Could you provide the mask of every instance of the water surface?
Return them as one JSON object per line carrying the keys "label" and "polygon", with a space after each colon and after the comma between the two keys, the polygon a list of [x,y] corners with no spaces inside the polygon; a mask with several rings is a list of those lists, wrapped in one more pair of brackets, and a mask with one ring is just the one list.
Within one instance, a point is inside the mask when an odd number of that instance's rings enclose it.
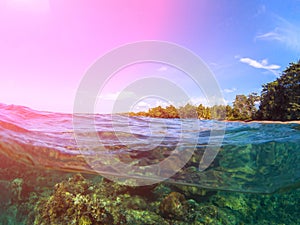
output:
{"label": "water surface", "polygon": [[[0,153],[11,159],[39,168],[45,168],[65,171],[109,175],[122,177],[127,176],[137,179],[143,179],[154,180],[168,172],[159,166],[166,158],[173,157],[174,168],[184,160],[184,167],[176,172],[167,182],[191,185],[210,189],[246,192],[269,193],[283,189],[297,187],[300,180],[300,130],[298,124],[273,124],[206,121],[191,119],[160,119],[141,117],[129,117],[125,115],[77,115],[75,121],[71,114],[66,114],[35,111],[25,107],[0,104]],[[199,166],[205,152],[210,150],[206,146],[215,139],[222,140],[221,145],[216,146],[219,151],[212,163],[203,172]],[[144,170],[150,166],[156,166],[157,170],[148,172]],[[140,168],[135,171],[122,173],[126,168]],[[216,132],[225,128],[224,134]],[[172,168],[168,163],[168,169]]]}

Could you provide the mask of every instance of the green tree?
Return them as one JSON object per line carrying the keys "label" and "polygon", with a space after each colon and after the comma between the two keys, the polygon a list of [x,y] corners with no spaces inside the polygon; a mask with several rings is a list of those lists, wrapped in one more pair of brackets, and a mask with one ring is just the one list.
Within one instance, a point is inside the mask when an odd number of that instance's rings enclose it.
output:
{"label": "green tree", "polygon": [[188,103],[184,106],[179,108],[178,111],[181,119],[182,118],[198,118],[197,111],[197,107],[193,105],[192,105],[189,103]]}
{"label": "green tree", "polygon": [[259,96],[256,94],[258,93],[252,93],[247,96],[245,95],[236,95],[236,97],[233,103],[232,118],[232,119],[243,120],[250,120],[255,118],[257,110],[255,103],[259,101]]}
{"label": "green tree", "polygon": [[204,107],[201,103],[197,108],[197,112],[199,120],[200,119],[206,119],[206,110],[205,112],[206,108],[207,107]]}
{"label": "green tree", "polygon": [[236,95],[236,97],[233,103],[233,115],[234,119],[241,120],[245,120],[250,118],[249,111],[248,113],[247,106],[248,104],[247,99],[248,101],[247,96],[243,95]]}
{"label": "green tree", "polygon": [[222,105],[216,105],[212,106],[210,110],[211,110],[211,118],[213,119],[224,120],[226,117],[226,106]]}
{"label": "green tree", "polygon": [[159,106],[149,109],[148,114],[150,117],[163,118],[165,118],[165,114],[166,114],[164,109],[160,106]]}
{"label": "green tree", "polygon": [[170,118],[179,118],[179,114],[178,111],[175,106],[171,105],[169,106],[167,106],[165,110],[166,112],[167,117]]}
{"label": "green tree", "polygon": [[300,60],[296,63],[290,63],[288,68],[284,70],[281,76],[274,81],[264,85],[261,94],[261,101],[258,113],[258,119],[275,120],[300,120]]}
{"label": "green tree", "polygon": [[233,110],[231,106],[230,105],[226,105],[225,109],[226,115],[226,119],[231,120],[233,119]]}
{"label": "green tree", "polygon": [[254,119],[256,118],[257,110],[256,103],[258,103],[260,99],[260,95],[259,97],[257,93],[252,93],[247,96],[247,106],[248,114],[250,118],[250,119]]}

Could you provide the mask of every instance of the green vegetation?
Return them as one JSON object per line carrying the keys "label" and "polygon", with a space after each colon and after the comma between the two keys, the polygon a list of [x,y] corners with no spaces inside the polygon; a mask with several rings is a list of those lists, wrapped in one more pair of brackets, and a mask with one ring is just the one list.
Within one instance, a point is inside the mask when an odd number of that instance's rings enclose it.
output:
{"label": "green vegetation", "polygon": [[268,120],[300,120],[300,60],[296,63],[290,63],[289,67],[285,70],[284,70],[282,75],[274,81],[263,85],[263,89],[261,95],[261,102],[258,113],[258,118]]}
{"label": "green vegetation", "polygon": [[[171,105],[164,108],[160,106],[149,109],[148,112],[129,113],[130,116],[143,116],[161,118],[190,118],[207,119],[230,120],[242,120],[247,121],[256,119],[257,120],[279,120],[283,121],[296,120],[300,120],[300,60],[296,63],[291,63],[287,69],[283,71],[282,75],[274,81],[263,85],[260,97],[257,93],[252,93],[247,96],[243,94],[238,95],[237,94],[232,106],[228,105],[217,105],[210,107],[205,106],[201,104],[197,106],[192,105],[188,103],[184,106],[177,108],[175,106]],[[257,109],[256,103],[259,103],[259,109]]]}
{"label": "green vegetation", "polygon": [[192,105],[189,103],[184,106],[177,108],[175,106],[171,105],[164,108],[160,106],[149,109],[148,112],[140,112],[136,113],[130,112],[129,115],[132,116],[142,116],[160,118],[196,118],[200,119],[235,120],[251,120],[255,114],[257,110],[255,106],[255,103],[259,97],[254,93],[248,96],[242,95],[237,95],[232,107],[229,105],[215,105],[211,107],[206,107],[201,104],[197,106]]}
{"label": "green vegetation", "polygon": [[255,118],[257,112],[257,108],[255,107],[255,103],[259,101],[260,97],[256,94],[258,93],[253,93],[247,96],[243,95],[236,95],[236,97],[233,103],[233,109],[231,117],[230,117],[227,119],[234,120],[251,120]]}

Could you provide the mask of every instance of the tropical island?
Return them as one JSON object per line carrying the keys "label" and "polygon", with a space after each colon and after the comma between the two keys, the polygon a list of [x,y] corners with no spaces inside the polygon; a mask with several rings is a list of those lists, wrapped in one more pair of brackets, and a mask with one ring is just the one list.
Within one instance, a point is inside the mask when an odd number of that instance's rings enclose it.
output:
{"label": "tropical island", "polygon": [[129,116],[140,116],[160,118],[187,118],[210,119],[238,121],[251,121],[255,120],[264,121],[293,121],[300,120],[300,60],[295,63],[290,63],[288,67],[283,71],[280,77],[273,81],[262,85],[262,90],[260,96],[256,93],[252,93],[247,96],[243,94],[236,95],[232,105],[215,105],[211,107],[205,106],[203,104],[199,104],[198,106],[187,103],[186,105],[176,108],[173,104],[166,107],[158,106],[150,109],[146,112],[130,112]]}

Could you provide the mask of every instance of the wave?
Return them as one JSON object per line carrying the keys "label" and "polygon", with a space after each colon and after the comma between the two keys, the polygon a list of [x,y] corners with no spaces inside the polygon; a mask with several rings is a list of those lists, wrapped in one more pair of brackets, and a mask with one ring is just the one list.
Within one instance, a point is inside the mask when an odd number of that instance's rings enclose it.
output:
{"label": "wave", "polygon": [[[41,167],[49,169],[125,177],[130,177],[136,179],[157,180],[169,171],[162,166],[166,159],[175,157],[174,165],[184,162],[184,166],[174,172],[173,176],[165,181],[208,188],[247,192],[269,193],[290,187],[297,187],[300,180],[300,131],[297,124],[275,124],[247,123],[177,119],[159,119],[143,117],[129,117],[125,115],[90,115],[85,114],[75,115],[68,114],[36,111],[26,107],[0,104],[0,153],[19,162],[36,167]],[[219,150],[211,164],[203,172],[198,165],[204,161],[205,154],[215,149]],[[158,170],[150,171],[146,169],[155,165]],[[129,168],[140,168],[129,173]],[[170,164],[167,169],[173,168]]]}

